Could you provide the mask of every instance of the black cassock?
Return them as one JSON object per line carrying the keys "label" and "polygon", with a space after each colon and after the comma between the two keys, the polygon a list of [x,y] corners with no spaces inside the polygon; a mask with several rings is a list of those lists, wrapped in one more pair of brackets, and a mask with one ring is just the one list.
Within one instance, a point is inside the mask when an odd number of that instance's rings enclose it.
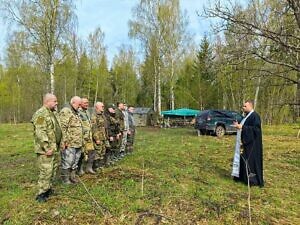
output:
{"label": "black cassock", "polygon": [[[261,123],[260,116],[254,111],[247,119],[244,124],[242,128],[241,139],[243,147],[243,151],[240,158],[240,171],[239,178],[234,178],[245,183],[247,185],[248,181],[246,169],[248,169],[248,175],[251,175],[249,180],[251,186],[256,185],[262,187],[264,186],[263,173],[263,155],[262,136]],[[247,162],[247,167],[245,166]]]}

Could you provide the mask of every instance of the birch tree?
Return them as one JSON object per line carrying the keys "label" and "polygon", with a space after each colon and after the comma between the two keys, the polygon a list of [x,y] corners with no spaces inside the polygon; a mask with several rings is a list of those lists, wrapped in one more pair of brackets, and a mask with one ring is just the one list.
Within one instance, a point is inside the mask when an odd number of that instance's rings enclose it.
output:
{"label": "birch tree", "polygon": [[[105,83],[107,82],[106,79],[108,79],[108,72],[106,56],[106,49],[104,45],[104,37],[105,37],[104,33],[101,29],[100,27],[97,27],[94,32],[90,33],[88,37],[88,55],[90,59],[90,66],[88,82],[88,97],[92,97],[91,96],[93,92],[94,98],[94,102],[96,102],[97,101],[100,84],[101,81]],[[102,93],[104,93],[104,89],[102,87]],[[104,96],[101,97],[104,98]],[[93,87],[91,86],[94,85]]]}
{"label": "birch tree", "polygon": [[174,110],[175,106],[175,93],[176,83],[178,79],[178,71],[180,63],[182,62],[186,51],[189,47],[189,43],[191,43],[191,39],[190,35],[187,30],[188,21],[185,14],[181,11],[180,6],[179,0],[169,0],[164,3],[161,7],[159,16],[162,18],[163,24],[163,37],[165,57],[164,63],[167,68],[167,78],[169,83],[170,95],[170,109]]}
{"label": "birch tree", "polygon": [[[266,63],[272,65],[267,71],[263,69],[262,76],[270,76],[276,78],[280,78],[288,82],[293,83],[296,90],[294,101],[285,103],[295,107],[295,112],[298,117],[300,116],[300,63],[299,59],[300,47],[300,5],[299,0],[251,0],[247,1],[248,5],[244,9],[241,5],[235,4],[230,0],[225,3],[221,4],[219,0],[214,6],[206,9],[205,15],[209,17],[219,18],[221,21],[216,28],[217,31],[228,31],[236,35],[253,38],[253,47],[251,51],[243,50],[241,52],[247,59],[251,58],[260,59]],[[246,68],[249,69],[255,69],[259,72],[259,68]],[[228,29],[231,27],[235,27],[235,29]]]}
{"label": "birch tree", "polygon": [[155,57],[153,61],[152,59],[154,71],[153,77],[154,83],[154,87],[153,100],[154,110],[160,114],[161,112],[161,100],[162,98],[161,93],[162,59],[165,55],[163,43],[163,35],[164,31],[163,26],[163,21],[160,15],[160,10],[164,0],[140,0],[139,4],[133,9],[133,15],[134,19],[130,20],[129,23],[130,30],[129,35],[133,38],[140,40],[143,49],[145,54],[152,54],[152,56]]}
{"label": "birch tree", "polygon": [[145,54],[154,60],[152,60],[154,71],[153,77],[154,83],[154,89],[153,98],[154,110],[160,114],[162,105],[162,93],[161,91],[162,85],[169,86],[169,90],[170,108],[174,109],[175,105],[175,87],[177,79],[177,70],[176,66],[183,55],[184,50],[188,41],[188,34],[186,30],[187,20],[183,13],[181,12],[180,7],[179,0],[140,0],[139,4],[134,8],[133,13],[134,19],[129,22],[131,36],[140,40]]}
{"label": "birch tree", "polygon": [[44,71],[46,71],[49,76],[49,86],[47,91],[54,93],[55,89],[54,67],[55,61],[62,58],[61,52],[59,51],[61,46],[68,40],[68,36],[72,33],[76,26],[76,21],[74,13],[74,6],[72,0],[38,0],[34,1],[30,0],[0,0],[1,6],[1,10],[5,13],[3,13],[5,20],[16,25],[18,30],[27,34],[27,41],[28,48],[27,50],[31,52]]}
{"label": "birch tree", "polygon": [[111,70],[111,81],[113,92],[113,99],[115,102],[120,101],[126,102],[128,104],[135,104],[137,99],[137,95],[139,90],[137,76],[136,67],[137,69],[136,62],[136,58],[134,53],[132,49],[122,46],[119,51],[118,55],[114,56],[113,63]]}

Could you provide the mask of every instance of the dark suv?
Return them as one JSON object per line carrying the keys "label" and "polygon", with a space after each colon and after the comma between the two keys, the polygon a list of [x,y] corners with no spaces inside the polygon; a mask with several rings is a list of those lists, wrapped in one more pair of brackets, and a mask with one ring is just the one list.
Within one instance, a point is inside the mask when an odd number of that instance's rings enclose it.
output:
{"label": "dark suv", "polygon": [[240,113],[234,111],[224,110],[204,110],[199,113],[196,118],[195,125],[195,129],[196,129],[202,134],[214,134],[219,137],[222,137],[224,134],[229,133],[236,133],[236,128],[232,127],[233,121],[236,121],[241,122],[241,121],[243,117]]}

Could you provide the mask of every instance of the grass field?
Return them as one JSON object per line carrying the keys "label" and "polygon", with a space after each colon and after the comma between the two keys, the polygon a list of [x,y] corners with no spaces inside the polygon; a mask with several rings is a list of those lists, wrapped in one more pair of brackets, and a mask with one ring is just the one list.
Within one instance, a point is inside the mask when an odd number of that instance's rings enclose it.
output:
{"label": "grass field", "polygon": [[[191,128],[166,129],[148,128],[139,128],[137,132],[134,154],[127,156],[113,167],[106,168],[95,176],[85,175],[81,178],[82,183],[76,186],[64,186],[59,179],[55,185],[56,195],[49,199],[48,203],[36,203],[35,199],[38,172],[35,166],[36,160],[33,148],[32,128],[30,124],[20,124],[16,125],[0,124],[0,224],[105,224],[109,225],[136,224],[248,224],[247,186],[233,182],[230,176],[233,153],[234,135],[230,135],[220,139],[212,136],[205,136],[197,137],[195,131]],[[261,189],[256,187],[251,188],[252,224],[300,224],[300,178],[300,139],[296,139],[297,131],[294,126],[271,126],[263,128],[265,187]],[[97,205],[90,196],[89,192],[95,198]]]}

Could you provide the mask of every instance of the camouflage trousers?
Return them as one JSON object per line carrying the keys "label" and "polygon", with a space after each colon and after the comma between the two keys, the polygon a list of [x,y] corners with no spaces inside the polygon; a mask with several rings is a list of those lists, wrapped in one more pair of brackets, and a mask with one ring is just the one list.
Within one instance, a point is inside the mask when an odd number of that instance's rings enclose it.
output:
{"label": "camouflage trousers", "polygon": [[120,153],[121,143],[122,139],[117,139],[115,137],[113,141],[109,141],[110,146],[110,150],[111,152]]}
{"label": "camouflage trousers", "polygon": [[94,146],[93,141],[89,141],[91,140],[87,141],[86,141],[84,145],[82,150],[85,155],[89,155],[88,154],[89,151],[93,151],[94,150]]}
{"label": "camouflage trousers", "polygon": [[131,134],[127,134],[127,144],[126,146],[128,151],[131,151],[133,149],[133,145],[135,136],[135,130],[132,129],[130,133]]}
{"label": "camouflage trousers", "polygon": [[39,169],[38,188],[39,188],[38,195],[43,193],[45,192],[52,187],[53,182],[56,175],[57,165],[58,156],[59,155],[55,154],[51,156],[47,156],[42,154],[37,154],[37,164]]}
{"label": "camouflage trousers", "polygon": [[61,163],[62,169],[66,170],[69,169],[76,170],[78,166],[78,163],[80,159],[82,151],[82,148],[72,148],[70,147],[62,151],[61,152]]}
{"label": "camouflage trousers", "polygon": [[120,152],[125,152],[127,143],[127,133],[125,130],[124,133],[122,135],[121,143],[120,148]]}
{"label": "camouflage trousers", "polygon": [[110,165],[114,160],[115,159],[120,155],[120,142],[121,140],[114,139],[113,141],[109,141],[109,144],[110,146],[106,148],[105,161],[106,165]]}
{"label": "camouflage trousers", "polygon": [[103,159],[106,153],[106,150],[105,141],[101,141],[103,142],[100,144],[94,144],[96,153],[95,159]]}

